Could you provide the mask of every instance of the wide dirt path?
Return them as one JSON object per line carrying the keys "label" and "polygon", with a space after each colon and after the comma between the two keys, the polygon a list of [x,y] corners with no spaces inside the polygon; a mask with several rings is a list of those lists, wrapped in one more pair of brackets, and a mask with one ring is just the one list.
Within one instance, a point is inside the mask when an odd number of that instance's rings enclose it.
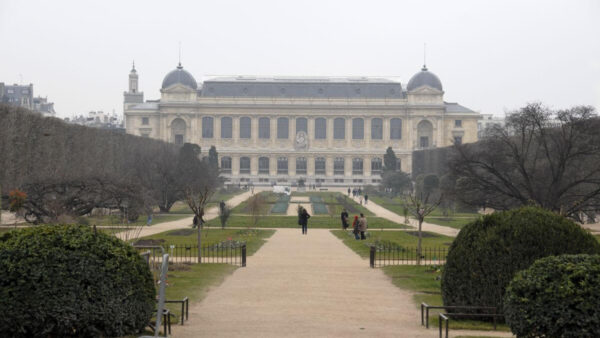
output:
{"label": "wide dirt path", "polygon": [[350,337],[436,337],[436,330],[424,330],[420,325],[420,315],[413,302],[410,293],[395,287],[380,269],[369,269],[367,261],[360,258],[327,230],[309,228],[308,235],[302,236],[299,229],[279,229],[256,254],[248,258],[248,266],[237,270],[222,284],[210,292],[202,302],[190,306],[190,321],[183,326],[174,326],[174,337]]}

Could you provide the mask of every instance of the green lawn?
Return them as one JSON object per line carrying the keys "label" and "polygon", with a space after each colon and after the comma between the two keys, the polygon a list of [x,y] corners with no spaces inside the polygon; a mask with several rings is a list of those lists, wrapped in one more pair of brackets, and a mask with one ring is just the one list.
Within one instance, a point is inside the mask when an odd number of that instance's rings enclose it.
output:
{"label": "green lawn", "polygon": [[452,227],[452,228],[461,229],[467,224],[478,218],[476,217],[464,217],[456,218],[451,216],[447,217],[440,216],[442,217],[426,217],[425,222],[438,225]]}
{"label": "green lawn", "polygon": [[[275,230],[252,230],[254,231],[235,229],[228,229],[224,230],[218,229],[202,229],[202,245],[209,245],[219,243],[227,240],[242,241],[246,241],[247,255],[250,256],[256,252],[266,241],[265,239],[273,235]],[[170,245],[197,245],[197,230],[187,228],[185,229],[178,229],[140,238],[140,240],[145,240],[149,239],[158,240],[163,240],[160,245],[166,248]]]}
{"label": "green lawn", "polygon": [[[276,216],[268,215],[263,217],[259,218],[256,228],[299,228],[297,216]],[[308,221],[308,228],[315,228],[336,229],[341,228],[341,221],[338,215],[333,217],[329,216],[312,216]],[[386,229],[393,228],[408,228],[408,226],[400,224],[378,217],[368,217],[369,227],[375,230],[382,228]],[[252,225],[252,217],[243,215],[233,215],[228,219],[227,227],[248,227]],[[214,219],[205,223],[211,227],[221,227],[219,219]]]}
{"label": "green lawn", "polygon": [[[400,288],[409,290],[415,293],[413,297],[414,301],[415,311],[420,311],[420,303],[425,302],[430,305],[438,306],[443,305],[441,294],[441,275],[443,267],[437,266],[405,266],[389,266],[382,268],[386,275],[392,279],[393,284]],[[450,319],[450,329],[483,330],[493,330],[493,324],[489,322],[485,322],[469,320],[460,320]],[[438,316],[439,310],[430,310],[430,329],[434,329],[438,327]],[[502,324],[498,324],[498,331],[510,331],[509,326]]]}
{"label": "green lawn", "polygon": [[594,235],[594,236],[600,243],[600,235]]}
{"label": "green lawn", "polygon": [[[209,289],[222,283],[226,277],[239,267],[227,264],[171,264],[169,268],[166,291],[166,299],[171,300],[180,300],[188,296],[190,303],[200,301],[205,297]],[[180,318],[181,308],[181,304],[166,304],[168,309],[177,316],[175,321],[172,317],[172,325],[178,325]]]}
{"label": "green lawn", "polygon": [[[375,229],[370,229],[368,238],[365,240],[355,240],[352,233],[341,230],[333,230],[332,233],[339,238],[350,248],[362,257],[365,258],[369,257],[370,244],[371,245],[379,241],[383,241],[389,243],[393,243],[406,248],[416,248],[418,240],[417,233],[416,231],[378,231]],[[423,232],[422,245],[423,248],[446,248],[450,245],[454,238],[433,233]]]}
{"label": "green lawn", "polygon": [[[85,217],[81,219],[85,219],[90,226],[95,225],[100,226],[119,226],[124,225],[120,216],[116,215],[112,215],[108,216],[95,216]],[[182,219],[191,216],[187,214],[154,214],[151,225],[154,225],[160,223],[173,221]],[[126,225],[130,227],[145,226],[147,222],[147,215],[141,215],[135,222],[131,222]]]}

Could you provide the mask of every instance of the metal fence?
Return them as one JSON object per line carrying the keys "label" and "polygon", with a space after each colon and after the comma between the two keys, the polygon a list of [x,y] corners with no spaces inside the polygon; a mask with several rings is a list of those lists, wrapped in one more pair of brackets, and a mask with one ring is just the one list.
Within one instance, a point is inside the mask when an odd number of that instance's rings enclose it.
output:
{"label": "metal fence", "polygon": [[389,266],[394,265],[416,265],[419,263],[422,265],[436,265],[445,264],[448,251],[448,248],[442,247],[433,248],[431,247],[425,247],[421,248],[421,256],[420,263],[418,260],[418,251],[416,247],[386,246],[370,246],[370,267],[372,268]]}
{"label": "metal fence", "polygon": [[141,253],[148,263],[152,266],[160,264],[162,250],[170,255],[170,263],[223,263],[246,267],[246,242],[236,243],[231,243],[223,242],[221,243],[211,244],[202,246],[198,256],[198,245],[176,245],[152,246],[134,246]]}

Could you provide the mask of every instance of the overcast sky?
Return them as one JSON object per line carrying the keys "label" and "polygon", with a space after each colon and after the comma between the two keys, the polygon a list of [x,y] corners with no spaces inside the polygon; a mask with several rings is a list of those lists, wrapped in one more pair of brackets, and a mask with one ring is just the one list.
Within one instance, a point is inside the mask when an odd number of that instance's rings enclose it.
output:
{"label": "overcast sky", "polygon": [[34,83],[34,94],[48,97],[61,117],[97,110],[122,114],[123,91],[127,89],[128,74],[134,58],[145,99],[157,99],[163,77],[177,65],[179,41],[182,46],[181,64],[199,80],[211,75],[378,76],[394,76],[405,84],[423,65],[423,44],[427,43],[427,67],[442,80],[446,101],[456,102],[477,111],[499,115],[533,101],[540,101],[553,108],[564,108],[579,104],[593,105],[600,109],[600,1],[377,1],[373,0],[307,1],[246,1],[42,1],[0,0],[0,83]]}

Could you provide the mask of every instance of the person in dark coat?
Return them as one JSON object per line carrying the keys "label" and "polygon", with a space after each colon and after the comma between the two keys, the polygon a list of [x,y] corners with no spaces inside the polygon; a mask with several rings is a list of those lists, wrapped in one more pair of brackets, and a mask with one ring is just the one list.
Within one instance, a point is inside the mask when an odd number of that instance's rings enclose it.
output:
{"label": "person in dark coat", "polygon": [[348,214],[346,210],[347,209],[343,209],[341,213],[341,219],[343,230],[347,230],[348,226],[349,228],[348,219],[349,215]]}
{"label": "person in dark coat", "polygon": [[365,205],[366,205],[368,201],[368,194],[366,194],[364,195],[364,199]]}
{"label": "person in dark coat", "polygon": [[354,218],[353,225],[352,223],[353,229],[353,233],[355,237],[356,240],[359,240],[360,238],[359,234],[360,234],[359,224],[359,220],[357,215],[355,215]]}
{"label": "person in dark coat", "polygon": [[299,222],[302,227],[302,234],[307,234],[307,226],[308,220],[311,216],[308,213],[305,208],[303,208],[299,216]]}

